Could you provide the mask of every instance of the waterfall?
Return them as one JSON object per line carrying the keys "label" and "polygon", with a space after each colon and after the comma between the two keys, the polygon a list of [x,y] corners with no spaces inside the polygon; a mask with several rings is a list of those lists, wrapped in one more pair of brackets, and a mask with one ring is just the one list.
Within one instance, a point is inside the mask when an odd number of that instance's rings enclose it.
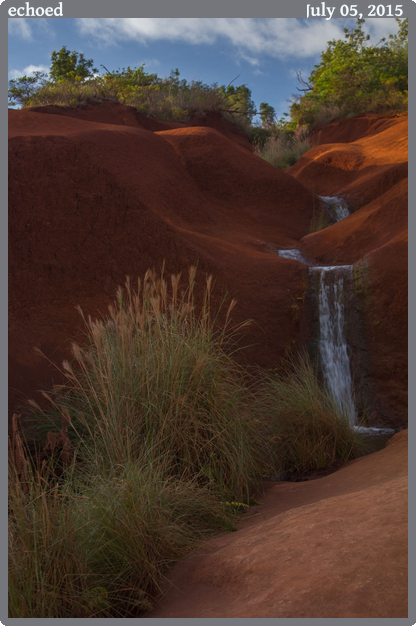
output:
{"label": "waterfall", "polygon": [[298,249],[288,249],[286,250],[279,250],[277,254],[283,258],[285,258],[295,260],[307,265],[310,265],[310,262],[302,255]]}
{"label": "waterfall", "polygon": [[319,196],[324,203],[326,209],[328,213],[335,223],[336,222],[341,221],[350,215],[348,207],[344,199],[336,196]]}
{"label": "waterfall", "polygon": [[[353,265],[333,266],[317,266],[303,256],[297,248],[278,251],[279,256],[300,262],[309,266],[309,274],[312,278],[315,274],[319,283],[318,292],[319,333],[318,346],[322,373],[325,386],[353,427],[369,436],[390,435],[394,433],[394,429],[388,428],[362,427],[357,425],[357,412],[352,393],[352,379],[345,332],[345,324],[344,305],[347,295],[346,291],[347,283],[353,284]],[[344,199],[338,197],[320,196],[323,202],[330,218],[334,223],[345,219],[350,213]]]}
{"label": "waterfall", "polygon": [[335,400],[342,412],[349,420],[352,425],[356,422],[357,413],[352,395],[352,380],[346,340],[344,329],[345,325],[344,306],[344,289],[346,281],[352,279],[352,265],[309,268],[309,272],[319,274],[319,294],[318,298],[319,316],[319,350],[322,372],[325,385]]}

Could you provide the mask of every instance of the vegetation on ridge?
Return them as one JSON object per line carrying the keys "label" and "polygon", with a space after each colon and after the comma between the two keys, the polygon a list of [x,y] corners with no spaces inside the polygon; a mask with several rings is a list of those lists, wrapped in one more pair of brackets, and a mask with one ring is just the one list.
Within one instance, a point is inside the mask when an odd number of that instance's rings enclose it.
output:
{"label": "vegetation on ridge", "polygon": [[[408,19],[397,19],[398,31],[374,45],[366,45],[369,38],[362,29],[365,20],[360,18],[355,29],[344,28],[345,40],[330,40],[319,61],[306,81],[298,72],[301,95],[293,96],[289,112],[277,121],[275,110],[270,104],[262,101],[257,112],[250,88],[245,85],[207,85],[201,81],[180,79],[179,69],[172,70],[168,78],[145,72],[144,64],[135,69],[131,67],[110,71],[102,65],[105,73],[99,73],[92,60],[63,46],[60,51],[52,53],[49,75],[39,72],[9,81],[9,104],[26,107],[47,105],[78,106],[92,100],[109,99],[133,106],[144,115],[170,121],[186,122],[194,116],[215,112],[244,131],[256,146],[256,154],[276,167],[284,168],[294,164],[309,148],[307,136],[311,129],[337,119],[371,111],[379,113],[407,111],[408,91]],[[261,122],[252,122],[257,113]]]}
{"label": "vegetation on ridge", "polygon": [[291,126],[305,126],[309,128],[325,124],[342,117],[353,116],[371,111],[382,113],[393,111],[406,111],[408,99],[408,19],[396,19],[399,27],[397,34],[384,38],[375,45],[365,45],[369,38],[361,29],[365,19],[357,19],[357,25],[355,29],[344,28],[345,40],[329,40],[326,50],[321,54],[321,62],[315,66],[307,81],[299,77],[304,93],[290,107]]}

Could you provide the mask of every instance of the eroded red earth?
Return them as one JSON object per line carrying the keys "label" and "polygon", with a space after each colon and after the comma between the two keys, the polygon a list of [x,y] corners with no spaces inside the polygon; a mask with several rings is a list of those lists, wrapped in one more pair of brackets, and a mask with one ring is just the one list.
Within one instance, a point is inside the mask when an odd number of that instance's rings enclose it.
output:
{"label": "eroded red earth", "polygon": [[143,617],[152,618],[406,618],[407,612],[407,429],[389,439],[385,449],[351,462],[333,474],[313,481],[294,483],[267,483],[260,505],[251,508],[245,515],[237,532],[210,539],[205,546],[174,566],[163,588],[166,594],[156,609]]}
{"label": "eroded red earth", "polygon": [[[275,368],[294,346],[303,347],[301,299],[307,279],[307,268],[299,262],[279,257],[276,249],[299,247],[306,256],[323,264],[354,264],[360,268],[360,288],[365,294],[365,337],[369,354],[369,373],[377,393],[383,423],[402,428],[407,425],[407,117],[363,116],[322,127],[313,137],[314,147],[287,171],[278,171],[257,157],[245,136],[213,115],[186,125],[151,120],[122,105],[107,102],[76,109],[51,107],[9,112],[9,410],[20,412],[26,397],[36,397],[37,390],[59,380],[59,372],[32,350],[36,345],[53,362],[60,365],[73,339],[82,340],[84,323],[75,308],[79,304],[86,314],[105,313],[119,285],[165,263],[165,273],[185,271],[197,262],[201,280],[209,273],[216,278],[218,303],[225,290],[239,301],[233,313],[235,322],[254,319],[240,356],[246,363]],[[203,554],[178,565],[171,574],[179,590],[169,592],[154,617],[406,617],[406,436],[399,432],[386,449],[359,460],[327,477],[301,484],[280,483],[267,490],[262,506],[247,515],[239,532],[209,541]],[[344,221],[309,235],[316,194],[344,196],[353,213]]]}

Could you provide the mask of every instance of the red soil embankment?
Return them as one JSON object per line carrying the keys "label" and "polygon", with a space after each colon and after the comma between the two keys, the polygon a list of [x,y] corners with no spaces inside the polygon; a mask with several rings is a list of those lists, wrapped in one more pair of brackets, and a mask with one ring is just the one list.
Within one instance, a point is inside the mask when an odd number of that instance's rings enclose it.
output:
{"label": "red soil embankment", "polygon": [[204,115],[193,117],[187,124],[178,122],[170,122],[148,117],[142,114],[133,106],[121,106],[118,102],[105,101],[104,105],[89,103],[76,108],[70,108],[52,105],[40,107],[33,107],[30,111],[46,114],[52,114],[97,123],[114,124],[140,128],[154,132],[193,126],[207,127],[214,128],[233,141],[250,152],[254,152],[254,147],[246,136],[233,125],[222,120],[219,113],[209,112]]}
{"label": "red soil embankment", "polygon": [[[369,116],[333,123],[315,136],[329,142],[311,149],[287,172],[311,190],[320,195],[335,195],[345,198],[353,213],[347,218],[330,227],[302,238],[299,247],[306,256],[323,264],[356,264],[360,274],[358,289],[365,295],[365,333],[371,362],[369,375],[375,386],[378,406],[374,418],[394,426],[405,426],[407,422],[407,272],[408,205],[407,172],[408,117],[384,118]],[[339,143],[355,137],[362,131],[366,136],[346,143]]]}
{"label": "red soil embankment", "polygon": [[[166,259],[166,273],[185,271],[190,264],[198,263],[200,280],[211,272],[217,282],[217,303],[225,289],[239,301],[234,316],[236,323],[252,317],[255,321],[245,343],[251,346],[241,354],[249,362],[273,367],[297,338],[298,332],[291,307],[303,289],[306,269],[301,264],[270,254],[272,246],[293,247],[309,230],[314,198],[301,184],[266,163],[217,130],[205,126],[155,132],[121,123],[124,118],[129,123],[132,112],[122,105],[106,104],[94,106],[99,122],[77,118],[84,110],[62,109],[71,115],[26,110],[9,112],[9,290],[10,412],[18,410],[20,403],[38,389],[60,379],[58,374],[44,359],[32,353],[35,345],[58,365],[67,354],[71,339],[82,339],[83,325],[75,306],[94,316],[105,311],[128,274],[134,281],[150,267],[158,269]],[[115,111],[114,125],[109,123]]]}
{"label": "red soil embankment", "polygon": [[203,548],[173,567],[164,588],[167,593],[156,610],[143,617],[151,618],[407,618],[407,430],[394,435],[383,450],[354,461],[331,475],[316,480],[298,483],[270,483],[258,507],[252,507],[244,517],[237,532],[209,540]]}

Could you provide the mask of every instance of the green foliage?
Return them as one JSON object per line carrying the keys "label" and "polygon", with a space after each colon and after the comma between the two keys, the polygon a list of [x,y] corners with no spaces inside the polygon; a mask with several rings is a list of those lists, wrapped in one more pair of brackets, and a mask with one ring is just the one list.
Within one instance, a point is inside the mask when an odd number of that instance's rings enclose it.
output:
{"label": "green foliage", "polygon": [[252,95],[251,91],[247,86],[243,85],[236,87],[233,85],[224,86],[224,85],[219,88],[219,94],[223,96],[224,107],[230,112],[238,113],[250,121],[257,111],[256,110],[255,105],[252,99]]}
{"label": "green foliage", "polygon": [[271,129],[274,127],[276,120],[276,116],[275,109],[270,105],[264,102],[260,103],[260,117],[263,128],[267,129]]}
{"label": "green foliage", "polygon": [[159,592],[159,582],[167,567],[185,554],[209,533],[221,530],[235,530],[233,516],[211,491],[195,482],[167,477],[165,461],[144,450],[136,462],[116,469],[110,462],[106,473],[98,472],[96,467],[84,463],[82,482],[74,472],[67,474],[60,484],[50,485],[33,471],[28,473],[24,485],[19,479],[11,464],[9,480],[9,618],[77,618],[136,617],[151,608]]}
{"label": "green foliage", "polygon": [[292,104],[291,109],[292,120],[301,125],[313,126],[318,124],[320,112],[324,109],[338,110],[338,116],[344,116],[369,111],[403,110],[407,107],[408,73],[408,20],[397,20],[399,27],[397,35],[390,35],[388,41],[383,39],[377,45],[369,46],[365,44],[369,37],[362,30],[363,19],[358,19],[356,29],[344,28],[345,40],[333,40],[329,42],[326,49],[321,55],[321,62],[315,66],[307,82],[301,81],[305,87],[305,94]]}
{"label": "green foliage", "polygon": [[308,137],[306,133],[302,132],[296,135],[295,135],[287,129],[275,132],[265,140],[263,144],[259,142],[256,148],[256,154],[261,158],[277,168],[282,169],[289,167],[295,164],[303,154],[307,152],[310,148]]}
{"label": "green foliage", "polygon": [[[263,450],[256,435],[254,421],[248,420],[246,408],[249,396],[241,371],[224,349],[229,339],[229,324],[233,301],[221,324],[211,305],[211,278],[199,298],[198,314],[194,297],[196,268],[190,268],[188,285],[181,284],[180,276],[171,276],[170,287],[164,279],[149,271],[134,292],[129,282],[119,293],[108,318],[88,322],[85,346],[73,345],[73,363],[62,363],[66,382],[44,396],[50,400],[50,409],[42,409],[33,401],[38,419],[53,421],[57,411],[72,434],[73,460],[56,484],[50,485],[43,472],[29,472],[30,463],[19,454],[10,465],[9,502],[9,611],[11,617],[135,617],[151,607],[159,592],[159,583],[165,569],[208,534],[220,530],[235,530],[235,514],[249,502],[249,486],[257,468],[257,458]],[[15,434],[11,450],[19,450]],[[26,468],[23,483],[19,464]]]}
{"label": "green foliage", "polygon": [[347,418],[341,412],[336,402],[327,391],[320,386],[314,369],[307,356],[302,354],[288,361],[282,372],[267,372],[262,375],[263,382],[257,393],[258,406],[263,415],[262,423],[267,425],[266,431],[272,451],[273,463],[277,472],[300,472],[340,465],[361,454],[365,449],[361,435],[354,431]]}
{"label": "green foliage", "polygon": [[[47,396],[60,415],[70,415],[72,431],[89,445],[90,463],[99,468],[114,464],[123,465],[126,459],[134,461],[142,454],[143,448],[151,448],[156,454],[170,459],[172,474],[188,478],[198,477],[201,482],[211,484],[219,494],[240,498],[246,497],[254,467],[255,440],[252,425],[244,416],[243,407],[248,402],[241,372],[222,347],[229,341],[228,331],[216,332],[209,308],[212,282],[209,278],[200,314],[196,313],[194,303],[195,268],[191,268],[187,293],[183,297],[179,291],[179,276],[172,276],[172,291],[169,295],[167,282],[149,271],[134,292],[129,282],[120,292],[108,319],[86,322],[89,344],[84,348],[73,343],[74,364],[64,363],[66,383]],[[235,301],[226,315],[227,321]]]}
{"label": "green foliage", "polygon": [[58,81],[64,79],[71,79],[81,81],[93,76],[94,73],[98,71],[97,68],[93,67],[94,63],[92,59],[87,60],[83,54],[75,51],[69,51],[65,45],[57,52],[53,50],[51,57],[51,65],[49,73],[52,81]]}
{"label": "green foliage", "polygon": [[23,106],[30,106],[32,99],[47,83],[47,74],[43,72],[37,71],[31,76],[25,76],[15,79],[9,80],[8,97],[9,103],[8,101],[9,106],[14,106],[17,104]]}
{"label": "green foliage", "polygon": [[238,86],[208,85],[196,80],[189,82],[185,79],[181,79],[178,68],[171,71],[169,76],[163,78],[145,71],[143,64],[135,68],[129,67],[112,71],[102,66],[105,72],[98,74],[92,59],[86,59],[84,55],[74,51],[70,51],[64,46],[57,52],[52,52],[49,76],[38,72],[32,77],[23,77],[9,82],[9,97],[10,105],[33,106],[42,106],[50,104],[64,106],[76,106],[84,104],[90,100],[109,99],[133,106],[142,114],[166,120],[185,121],[196,115],[205,115],[210,112],[217,112],[247,132],[256,111],[250,90],[244,85]]}

